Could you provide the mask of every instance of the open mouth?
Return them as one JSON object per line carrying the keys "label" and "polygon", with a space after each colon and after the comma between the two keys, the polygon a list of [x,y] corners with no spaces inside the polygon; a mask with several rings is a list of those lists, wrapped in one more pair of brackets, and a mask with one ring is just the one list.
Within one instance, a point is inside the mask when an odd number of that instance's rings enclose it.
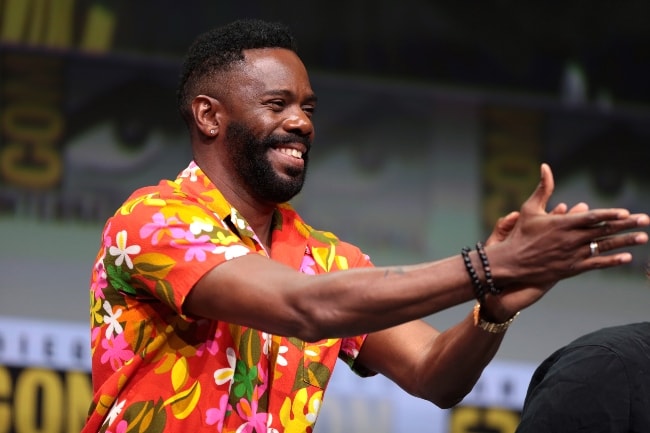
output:
{"label": "open mouth", "polygon": [[303,152],[296,149],[290,148],[276,148],[279,152],[284,154],[295,158],[302,159]]}

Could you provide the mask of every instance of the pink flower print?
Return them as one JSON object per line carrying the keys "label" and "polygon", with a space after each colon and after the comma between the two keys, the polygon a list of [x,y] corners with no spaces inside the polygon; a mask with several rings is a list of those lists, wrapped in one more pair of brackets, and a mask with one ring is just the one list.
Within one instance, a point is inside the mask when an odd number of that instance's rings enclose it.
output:
{"label": "pink flower print", "polygon": [[313,267],[316,263],[314,259],[309,255],[304,255],[303,258],[302,262],[300,266],[300,272],[305,273],[303,274],[315,275],[315,271],[314,271]]}
{"label": "pink flower print", "polygon": [[261,383],[257,387],[256,395],[264,395],[268,386],[268,363],[264,363],[260,362],[258,365],[258,378]]}
{"label": "pink flower print", "polygon": [[251,402],[248,401],[243,397],[237,405],[237,414],[247,422],[238,429],[238,433],[242,433],[265,432],[267,423],[268,413],[262,412],[257,414],[258,404],[257,396],[255,393]]}
{"label": "pink flower print", "polygon": [[358,350],[355,345],[353,340],[349,339],[344,339],[342,343],[341,350],[341,352],[355,359],[358,354]]}
{"label": "pink flower print", "polygon": [[102,364],[109,362],[114,371],[118,370],[122,366],[124,362],[134,357],[133,351],[128,348],[128,343],[125,341],[124,334],[120,334],[116,336],[102,340],[102,347],[107,350],[102,355],[100,360]]}
{"label": "pink flower print", "polygon": [[92,328],[91,333],[91,342],[93,342],[94,343],[98,336],[99,338],[101,330],[101,329],[98,325],[98,327]]}
{"label": "pink flower print", "polygon": [[152,216],[152,222],[145,224],[140,230],[140,237],[144,239],[151,236],[151,245],[157,245],[159,241],[165,234],[169,234],[174,238],[183,238],[186,232],[180,227],[174,227],[174,225],[179,223],[178,219],[174,217],[170,217],[169,219],[165,219],[164,215],[160,211]]}
{"label": "pink flower print", "polygon": [[228,401],[228,394],[223,394],[220,399],[218,408],[211,408],[206,411],[206,418],[205,420],[206,424],[211,425],[211,426],[216,424],[218,432],[222,431],[226,412],[229,408]]}
{"label": "pink flower print", "polygon": [[188,262],[195,258],[199,261],[202,262],[206,260],[206,251],[211,251],[214,249],[214,245],[210,242],[210,236],[204,235],[195,238],[191,232],[186,232],[184,239],[172,240],[171,245],[178,248],[187,248],[184,259]]}
{"label": "pink flower print", "polygon": [[111,246],[112,244],[112,239],[109,234],[112,223],[108,223],[105,230],[104,229],[103,238],[103,246],[106,248]]}
{"label": "pink flower print", "polygon": [[212,356],[219,352],[219,347],[218,340],[222,333],[221,329],[217,329],[215,336],[213,340],[209,340],[202,344],[197,348],[196,355],[200,357],[207,350]]}
{"label": "pink flower print", "polygon": [[[127,420],[121,420],[117,425],[115,431],[115,433],[126,433],[128,425],[129,424],[125,421]],[[107,430],[106,433],[112,433],[111,431]]]}
{"label": "pink flower print", "polygon": [[104,299],[105,296],[102,290],[108,286],[107,277],[103,261],[104,256],[96,262],[93,271],[92,276],[91,287],[91,291],[96,298]]}

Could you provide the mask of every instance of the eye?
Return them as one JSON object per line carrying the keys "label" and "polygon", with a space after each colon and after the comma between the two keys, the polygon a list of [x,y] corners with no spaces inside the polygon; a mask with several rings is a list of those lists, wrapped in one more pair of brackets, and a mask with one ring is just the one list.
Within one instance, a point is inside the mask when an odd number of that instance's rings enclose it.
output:
{"label": "eye", "polygon": [[311,118],[315,112],[316,110],[316,109],[315,105],[304,105],[300,108],[307,114],[307,116]]}
{"label": "eye", "polygon": [[268,102],[268,105],[275,111],[280,111],[285,108],[286,104],[285,105],[285,101],[277,99],[276,100],[272,100]]}

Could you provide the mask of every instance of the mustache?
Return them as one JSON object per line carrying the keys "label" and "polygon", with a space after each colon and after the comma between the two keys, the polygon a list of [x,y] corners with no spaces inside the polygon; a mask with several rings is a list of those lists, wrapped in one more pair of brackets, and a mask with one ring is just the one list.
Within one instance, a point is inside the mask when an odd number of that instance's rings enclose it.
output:
{"label": "mustache", "polygon": [[312,141],[309,137],[293,133],[291,133],[284,135],[272,135],[268,137],[264,140],[265,144],[270,147],[277,147],[277,145],[285,144],[290,143],[299,143],[303,144],[306,148],[306,154],[311,149]]}

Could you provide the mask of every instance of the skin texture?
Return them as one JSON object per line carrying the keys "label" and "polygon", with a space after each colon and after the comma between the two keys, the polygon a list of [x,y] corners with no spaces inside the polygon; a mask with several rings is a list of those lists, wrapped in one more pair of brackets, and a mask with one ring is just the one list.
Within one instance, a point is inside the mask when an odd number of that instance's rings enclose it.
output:
{"label": "skin texture", "polygon": [[[184,303],[186,313],[256,328],[274,334],[295,336],[307,341],[370,333],[356,361],[393,380],[409,393],[429,400],[441,407],[449,407],[460,401],[472,388],[500,345],[504,334],[492,334],[475,327],[471,313],[456,325],[441,333],[420,319],[431,314],[473,299],[473,288],[460,255],[433,262],[409,266],[357,269],[310,277],[267,258],[251,254],[224,263],[211,270],[196,285]],[[195,160],[226,198],[247,219],[270,253],[271,220],[278,198],[271,197],[252,181],[235,146],[245,146],[244,135],[259,144],[271,137],[287,138],[286,142],[253,146],[278,185],[301,185],[307,161],[278,148],[292,149],[306,154],[314,137],[313,117],[316,101],[305,66],[293,51],[277,48],[244,50],[245,60],[225,73],[230,88],[220,96],[196,95],[190,104],[194,122],[189,126]],[[500,218],[486,244],[494,280],[505,289],[500,296],[487,296],[482,315],[487,321],[502,322],[537,301],[558,281],[590,270],[618,266],[631,261],[631,255],[621,249],[648,242],[647,234],[637,229],[650,223],[646,214],[631,215],[626,209],[591,209],[582,202],[569,209],[564,203],[549,212],[545,209],[554,187],[552,172],[546,164],[541,164],[539,185],[519,211]],[[598,238],[601,255],[590,257],[589,242]],[[476,269],[482,268],[479,259],[473,251],[470,256]]]}

